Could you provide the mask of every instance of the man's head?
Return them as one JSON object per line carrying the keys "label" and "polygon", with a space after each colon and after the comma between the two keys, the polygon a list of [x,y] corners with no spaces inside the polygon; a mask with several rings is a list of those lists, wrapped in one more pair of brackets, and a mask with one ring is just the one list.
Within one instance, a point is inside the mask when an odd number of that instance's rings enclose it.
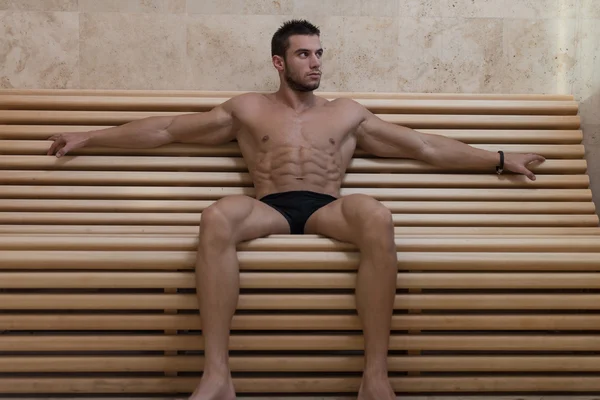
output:
{"label": "man's head", "polygon": [[272,39],[271,47],[273,63],[275,67],[279,72],[282,79],[294,90],[307,92],[315,90],[319,87],[321,76],[321,67],[322,63],[321,59],[323,52],[320,41],[320,31],[316,26],[305,20],[292,20],[283,24],[274,35]]}

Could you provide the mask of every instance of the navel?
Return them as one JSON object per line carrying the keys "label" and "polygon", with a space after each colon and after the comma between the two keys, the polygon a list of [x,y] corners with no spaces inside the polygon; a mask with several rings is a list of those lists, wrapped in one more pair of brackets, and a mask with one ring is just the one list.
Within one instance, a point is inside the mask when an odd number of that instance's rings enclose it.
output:
{"label": "navel", "polygon": [[265,142],[269,140],[269,136],[267,135],[266,135],[262,137],[262,141]]}
{"label": "navel", "polygon": [[335,144],[335,140],[333,138],[329,138],[329,142],[332,144]]}

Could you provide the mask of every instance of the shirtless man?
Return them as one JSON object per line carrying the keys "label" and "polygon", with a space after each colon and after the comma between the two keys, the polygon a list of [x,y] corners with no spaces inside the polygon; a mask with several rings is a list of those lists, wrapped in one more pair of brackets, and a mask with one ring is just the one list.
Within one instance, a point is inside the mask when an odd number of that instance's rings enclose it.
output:
{"label": "shirtless man", "polygon": [[[396,285],[397,265],[393,222],[390,211],[374,198],[361,194],[340,197],[341,182],[357,146],[376,156],[418,159],[439,167],[461,166],[493,173],[501,158],[499,153],[476,149],[466,144],[440,136],[421,133],[408,128],[385,122],[353,100],[343,98],[329,101],[313,95],[321,80],[323,51],[318,28],[305,20],[286,22],[275,34],[272,41],[272,62],[279,74],[281,83],[278,92],[267,94],[248,93],[232,98],[208,112],[181,115],[174,117],[151,117],[95,132],[68,133],[51,136],[54,141],[47,154],[59,157],[84,146],[103,146],[127,148],[153,148],[172,143],[191,143],[205,145],[221,145],[236,138],[255,187],[255,198],[242,195],[228,196],[217,201],[202,212],[196,268],[197,293],[205,345],[205,363],[203,376],[190,400],[230,400],[236,398],[229,367],[228,350],[231,321],[237,306],[239,287],[239,274],[236,244],[272,234],[319,234],[356,245],[361,255],[356,284],[357,312],[362,324],[365,343],[365,353],[363,377],[358,396],[359,400],[390,400],[395,398],[388,376],[387,355]],[[533,154],[505,154],[504,168],[534,180],[535,176],[526,166],[533,161],[544,161],[543,157]]]}

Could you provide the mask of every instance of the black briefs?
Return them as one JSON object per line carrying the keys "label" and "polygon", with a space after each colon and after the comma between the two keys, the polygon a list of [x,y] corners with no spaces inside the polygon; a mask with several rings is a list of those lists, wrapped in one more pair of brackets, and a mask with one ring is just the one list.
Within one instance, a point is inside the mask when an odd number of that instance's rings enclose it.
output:
{"label": "black briefs", "polygon": [[287,192],[275,193],[262,197],[260,201],[270,206],[282,214],[287,220],[290,226],[291,234],[303,234],[305,223],[314,212],[326,205],[338,199],[337,198],[326,194],[309,191],[289,191]]}

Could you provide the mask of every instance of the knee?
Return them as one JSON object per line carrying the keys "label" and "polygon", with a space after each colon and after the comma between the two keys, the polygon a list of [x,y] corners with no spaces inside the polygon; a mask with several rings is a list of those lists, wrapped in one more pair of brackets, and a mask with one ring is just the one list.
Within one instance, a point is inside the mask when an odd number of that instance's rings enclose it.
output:
{"label": "knee", "polygon": [[383,246],[387,249],[392,247],[395,248],[394,237],[394,227],[392,215],[389,209],[384,206],[378,201],[366,195],[355,195],[353,207],[354,211],[348,214],[353,215],[353,220],[352,224],[359,233],[361,244],[370,246],[377,245],[379,247]]}
{"label": "knee", "polygon": [[389,246],[393,244],[394,240],[394,226],[391,212],[385,207],[381,205],[381,206],[373,208],[362,228],[364,241],[370,244],[376,243]]}
{"label": "knee", "polygon": [[233,229],[231,221],[221,209],[221,207],[218,202],[206,208],[201,214],[200,229],[200,239],[201,244],[210,245],[214,245],[220,243],[228,243],[232,238]]}

